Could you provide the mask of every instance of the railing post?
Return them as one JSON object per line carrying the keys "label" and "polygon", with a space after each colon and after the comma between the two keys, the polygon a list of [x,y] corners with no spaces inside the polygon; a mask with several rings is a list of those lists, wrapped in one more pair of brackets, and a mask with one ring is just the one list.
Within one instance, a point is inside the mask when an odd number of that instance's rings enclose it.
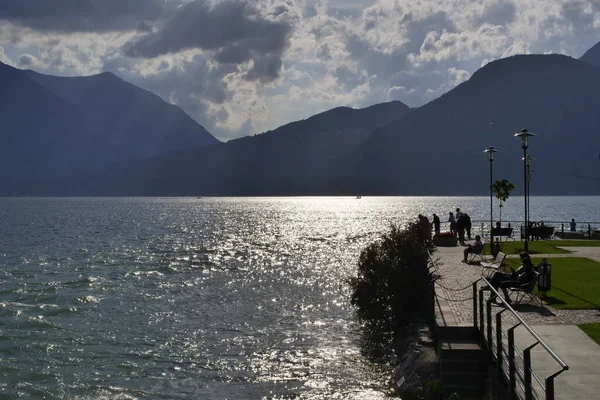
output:
{"label": "railing post", "polygon": [[484,323],[483,302],[484,304],[483,297],[483,290],[479,291],[479,319],[480,323],[479,326],[480,338],[482,345],[485,345],[484,327]]}
{"label": "railing post", "polygon": [[491,306],[492,300],[490,296],[486,302],[486,312],[487,332],[488,350],[490,351],[490,355],[494,354],[493,353],[492,342],[492,317],[491,313],[492,305]]}
{"label": "railing post", "polygon": [[546,400],[554,400],[554,375],[553,375],[545,379],[546,395]]}
{"label": "railing post", "polygon": [[473,325],[476,329],[477,327],[477,281],[472,284],[473,308]]}
{"label": "railing post", "polygon": [[568,365],[561,370],[547,377],[545,381],[546,393],[546,400],[554,400],[554,380],[557,376],[563,372],[568,369]]}
{"label": "railing post", "polygon": [[508,350],[509,372],[510,398],[512,399],[516,398],[516,373],[515,354],[514,331],[518,325],[511,327],[508,331]]}
{"label": "railing post", "polygon": [[501,383],[503,379],[503,355],[502,332],[502,313],[507,309],[505,309],[496,314],[496,331],[497,353],[497,359],[498,379]]}
{"label": "railing post", "polygon": [[525,398],[525,400],[533,400],[532,382],[532,376],[531,363],[531,349],[536,346],[540,342],[537,342],[527,348],[523,351],[524,369],[523,373],[524,373]]}
{"label": "railing post", "polygon": [[566,238],[564,236],[564,223],[561,223],[561,231],[562,239]]}
{"label": "railing post", "polygon": [[436,317],[435,312],[435,281],[434,279],[430,281],[431,303],[431,310],[432,326],[435,326]]}
{"label": "railing post", "polygon": [[591,226],[588,222],[588,238],[591,239],[592,235],[591,230]]}

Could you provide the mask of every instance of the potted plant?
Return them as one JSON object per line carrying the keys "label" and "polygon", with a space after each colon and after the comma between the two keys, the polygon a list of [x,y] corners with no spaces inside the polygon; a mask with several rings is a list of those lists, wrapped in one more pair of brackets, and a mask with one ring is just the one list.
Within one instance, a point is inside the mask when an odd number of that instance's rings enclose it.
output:
{"label": "potted plant", "polygon": [[433,237],[433,243],[434,245],[439,247],[456,246],[458,242],[458,241],[457,237],[455,233],[447,232],[439,232],[441,233],[436,233]]}

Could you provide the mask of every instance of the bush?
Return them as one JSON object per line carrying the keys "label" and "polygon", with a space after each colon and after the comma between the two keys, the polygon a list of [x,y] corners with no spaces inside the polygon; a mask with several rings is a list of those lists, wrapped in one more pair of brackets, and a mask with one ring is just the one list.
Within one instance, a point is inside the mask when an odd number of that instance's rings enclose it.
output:
{"label": "bush", "polygon": [[369,328],[379,332],[399,333],[401,328],[409,322],[417,320],[429,320],[431,295],[430,290],[430,277],[428,267],[429,255],[434,249],[431,237],[431,228],[427,218],[420,215],[416,221],[410,223],[402,229],[392,224],[390,232],[382,236],[381,240],[370,245],[361,252],[358,264],[358,275],[350,280],[352,292],[351,302],[356,308],[358,317]]}

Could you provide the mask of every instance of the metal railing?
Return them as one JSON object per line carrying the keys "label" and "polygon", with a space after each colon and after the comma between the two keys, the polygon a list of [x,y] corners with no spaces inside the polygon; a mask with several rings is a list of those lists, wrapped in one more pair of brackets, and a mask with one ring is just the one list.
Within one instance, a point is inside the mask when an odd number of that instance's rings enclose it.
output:
{"label": "metal railing", "polygon": [[[565,238],[574,237],[572,238],[595,239],[600,240],[600,222],[590,221],[577,221],[577,228],[576,232],[570,232],[570,221],[543,221],[545,227],[554,227],[554,236]],[[471,220],[471,236],[473,237],[478,234],[485,238],[490,238],[490,221]],[[523,239],[524,221],[514,220],[502,220],[502,227],[513,227],[512,237],[515,238]],[[450,231],[450,222],[441,222],[441,231]],[[538,223],[542,221],[530,221],[530,223]]]}
{"label": "metal railing", "polygon": [[[568,365],[561,359],[498,293],[486,278],[483,277],[472,283],[473,305],[473,325],[479,332],[482,345],[489,353],[496,366],[499,380],[507,385],[510,399],[522,398],[526,400],[537,399],[554,400],[554,379],[563,372],[569,369]],[[560,370],[542,379],[535,372],[532,367],[531,350],[539,344],[552,358],[557,364]],[[515,329],[521,325],[536,342],[520,351],[515,344]],[[518,322],[505,331],[503,327],[502,315],[508,310]],[[503,302],[503,308],[495,314],[495,322],[492,313],[492,302],[494,296]],[[489,298],[484,299],[484,292],[489,290],[492,294]]]}

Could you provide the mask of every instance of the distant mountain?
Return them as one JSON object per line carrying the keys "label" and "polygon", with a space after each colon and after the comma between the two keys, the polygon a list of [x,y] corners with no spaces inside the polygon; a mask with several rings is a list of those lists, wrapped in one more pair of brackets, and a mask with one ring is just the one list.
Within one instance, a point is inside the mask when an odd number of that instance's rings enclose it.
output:
{"label": "distant mountain", "polygon": [[94,193],[160,195],[289,195],[326,194],[332,186],[324,172],[328,171],[338,158],[361,146],[375,129],[400,118],[411,110],[401,102],[390,102],[358,110],[346,107],[335,108],[304,120],[291,123],[263,134],[243,138],[192,152],[180,152],[154,158],[139,164],[126,171],[117,171],[109,177],[105,177],[86,190]]}
{"label": "distant mountain", "polygon": [[165,102],[157,96],[122,80],[111,73],[105,73],[93,76],[68,78],[44,75],[29,71],[19,70],[0,63],[0,86],[3,92],[0,101],[0,194],[30,193],[36,186],[55,185],[55,179],[83,179],[87,173],[96,174],[120,163],[128,163],[172,151],[194,149],[218,142],[214,137],[177,107]]}
{"label": "distant mountain", "polygon": [[489,194],[489,164],[483,152],[490,144],[500,150],[494,162],[494,179],[507,178],[517,186],[516,194],[523,193],[523,154],[519,140],[513,137],[514,132],[527,128],[538,135],[530,140],[529,153],[534,159],[530,193],[535,194],[600,194],[600,104],[597,100],[600,92],[600,67],[560,55],[512,56],[490,63],[475,73],[472,78],[439,98],[374,133],[364,145],[342,158],[334,171],[330,172],[330,179],[338,183],[337,190],[341,192],[359,191],[365,194],[427,194],[434,195]]}
{"label": "distant mountain", "polygon": [[[483,150],[491,144],[500,151],[493,164],[494,179],[507,179],[516,185],[515,196],[523,194],[523,152],[520,141],[512,136],[524,127],[538,135],[530,139],[529,153],[534,159],[530,194],[600,194],[600,103],[596,100],[600,89],[600,66],[560,55],[513,56],[492,62],[480,69],[468,80],[434,101],[414,110],[396,101],[359,110],[341,107],[281,127],[266,133],[188,151],[176,150],[111,170],[108,174],[96,174],[77,179],[65,178],[30,194],[129,195],[376,195],[489,195],[489,164]],[[69,92],[57,96],[58,89],[48,84],[43,86],[12,71],[13,79],[7,82],[14,93],[11,102],[0,98],[0,105],[18,113],[24,106],[11,106],[12,102],[30,103],[36,109],[52,100],[52,112],[42,119],[30,117],[32,113],[18,114],[31,121],[20,121],[33,131],[46,123],[58,125],[64,141],[80,149],[75,128],[90,119],[79,99]],[[49,140],[27,141],[30,136],[10,135],[3,130],[4,142],[21,141],[18,148],[30,143],[33,155],[42,157],[55,153],[44,150],[57,144]],[[35,98],[20,95],[12,86],[36,90]],[[36,168],[38,162],[26,163],[21,162],[20,168]],[[17,132],[18,124],[8,131]]]}
{"label": "distant mountain", "polygon": [[579,58],[579,60],[587,62],[591,64],[598,65],[600,66],[600,42],[598,43],[597,43]]}

